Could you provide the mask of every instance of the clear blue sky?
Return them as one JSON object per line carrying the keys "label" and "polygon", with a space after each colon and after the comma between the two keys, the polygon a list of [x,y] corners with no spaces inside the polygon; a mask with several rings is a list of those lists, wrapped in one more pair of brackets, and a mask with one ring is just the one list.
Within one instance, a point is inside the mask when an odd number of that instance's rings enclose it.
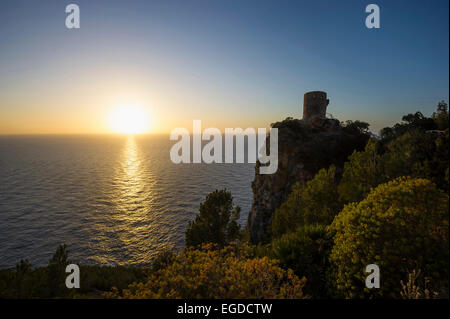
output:
{"label": "clear blue sky", "polygon": [[[78,97],[100,104],[107,101],[104,85],[113,88],[128,87],[121,96],[137,94],[154,100],[153,110],[170,130],[181,123],[167,117],[189,119],[207,117],[212,126],[214,117],[228,126],[265,125],[288,116],[301,117],[302,97],[307,90],[323,90],[328,92],[330,100],[329,113],[342,120],[357,119],[369,122],[373,132],[399,121],[402,115],[419,110],[430,116],[438,102],[449,98],[449,0],[419,1],[382,0],[320,1],[232,1],[228,0],[140,1],[127,0],[29,1],[4,0],[0,5],[0,133],[19,132],[25,123],[29,126],[38,125],[32,120],[39,118],[41,125],[52,125],[54,115],[69,128],[75,115],[83,121],[83,114],[90,118],[101,115],[92,112],[93,105],[78,108],[67,102]],[[73,2],[81,7],[81,30],[65,29],[65,6]],[[365,29],[365,5],[375,3],[381,7],[381,29]],[[94,120],[85,119],[86,124],[96,125]],[[41,110],[41,117],[28,115]]]}

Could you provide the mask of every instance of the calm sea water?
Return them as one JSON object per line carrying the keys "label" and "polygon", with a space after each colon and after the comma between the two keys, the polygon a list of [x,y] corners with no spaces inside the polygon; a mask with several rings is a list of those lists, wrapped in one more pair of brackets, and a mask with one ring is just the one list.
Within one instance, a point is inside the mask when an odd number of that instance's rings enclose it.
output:
{"label": "calm sea water", "polygon": [[68,245],[70,259],[74,262],[86,264],[148,264],[158,251],[169,244],[183,245],[186,225],[198,213],[199,205],[208,193],[216,189],[228,188],[232,192],[235,203],[242,208],[241,223],[244,224],[251,205],[251,183],[254,173],[254,164],[173,164],[170,160],[169,151],[174,142],[163,136],[8,136],[0,138],[0,268],[13,266],[22,258],[26,258],[35,266],[46,264],[60,243]]}

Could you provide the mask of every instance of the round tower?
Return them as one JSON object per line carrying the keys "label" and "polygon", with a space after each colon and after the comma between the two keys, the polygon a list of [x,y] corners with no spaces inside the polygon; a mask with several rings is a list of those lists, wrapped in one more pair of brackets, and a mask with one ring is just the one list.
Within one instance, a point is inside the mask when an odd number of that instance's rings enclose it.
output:
{"label": "round tower", "polygon": [[326,117],[326,109],[330,101],[327,98],[327,93],[322,91],[312,91],[304,94],[303,115],[303,120],[307,120],[314,116],[318,116],[324,118]]}

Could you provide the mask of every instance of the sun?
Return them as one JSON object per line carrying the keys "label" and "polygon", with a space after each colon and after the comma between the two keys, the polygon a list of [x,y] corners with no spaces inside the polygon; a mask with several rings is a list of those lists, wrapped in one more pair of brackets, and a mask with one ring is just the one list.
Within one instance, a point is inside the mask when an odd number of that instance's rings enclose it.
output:
{"label": "sun", "polygon": [[149,130],[149,119],[148,114],[140,107],[132,104],[126,105],[118,105],[111,113],[110,120],[110,125],[112,130],[116,133],[127,134],[131,134],[144,133]]}

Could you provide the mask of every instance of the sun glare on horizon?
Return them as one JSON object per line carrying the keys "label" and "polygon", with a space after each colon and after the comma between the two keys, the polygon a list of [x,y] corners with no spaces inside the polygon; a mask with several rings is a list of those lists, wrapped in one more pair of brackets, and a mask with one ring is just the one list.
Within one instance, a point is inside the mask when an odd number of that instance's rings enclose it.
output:
{"label": "sun glare on horizon", "polygon": [[149,121],[149,115],[140,107],[135,105],[129,104],[130,105],[125,104],[116,107],[111,113],[110,118],[110,127],[113,132],[123,134],[133,134],[144,133],[148,132],[150,128]]}

